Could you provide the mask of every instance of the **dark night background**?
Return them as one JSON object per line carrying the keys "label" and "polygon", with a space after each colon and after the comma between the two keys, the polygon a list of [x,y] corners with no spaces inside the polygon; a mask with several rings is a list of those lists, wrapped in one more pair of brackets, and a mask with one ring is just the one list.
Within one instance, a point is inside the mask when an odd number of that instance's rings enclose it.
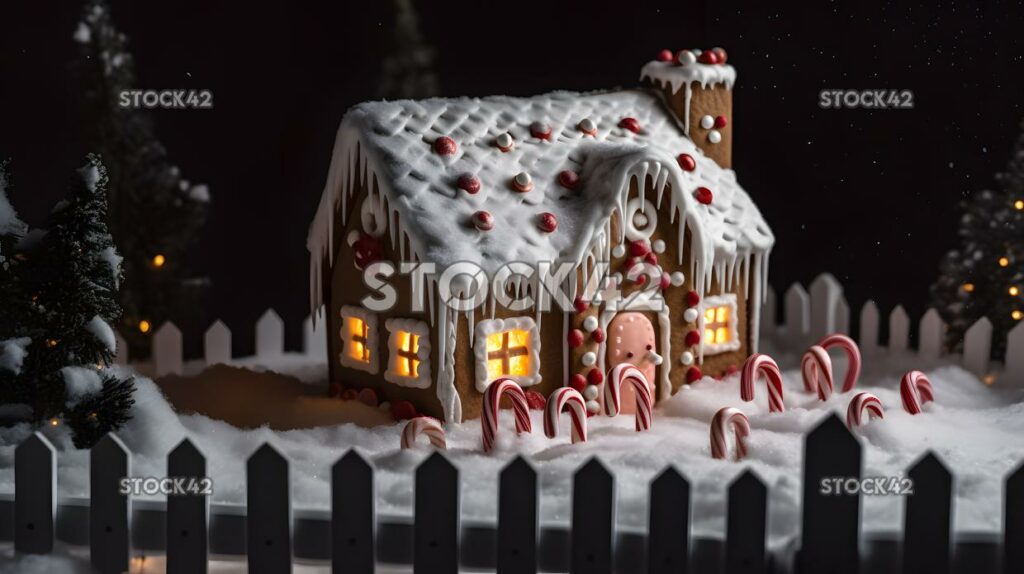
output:
{"label": "dark night background", "polygon": [[[1024,113],[1024,9],[1016,2],[899,3],[885,6],[862,2],[817,2],[790,8],[717,0],[611,4],[526,0],[510,3],[416,0],[422,35],[436,51],[436,69],[443,95],[534,94],[556,89],[586,90],[636,84],[641,66],[661,48],[725,46],[739,75],[734,98],[735,168],[774,230],[778,241],[771,261],[771,281],[780,292],[793,281],[807,282],[823,270],[833,272],[843,284],[855,314],[866,298],[876,299],[884,313],[901,302],[915,319],[924,311],[940,257],[955,243],[960,199],[993,183],[993,174],[1004,167]],[[313,2],[265,8],[252,3],[215,4],[204,0],[147,3],[114,0],[113,19],[130,40],[140,89],[191,88],[213,90],[214,109],[155,111],[158,135],[187,178],[211,186],[212,214],[195,255],[195,266],[214,280],[205,316],[224,319],[235,333],[236,353],[251,350],[252,323],[269,306],[287,319],[289,344],[299,344],[298,323],[308,311],[306,233],[325,180],[335,129],[348,106],[375,96],[382,56],[393,48],[391,2]],[[84,158],[78,90],[68,70],[76,52],[72,37],[82,6],[76,2],[6,2],[0,8],[0,157],[12,158],[15,206],[29,223],[37,224],[63,192],[69,172]],[[912,89],[914,110],[822,110],[817,106],[820,89]],[[200,345],[198,334],[186,333],[187,345]]]}

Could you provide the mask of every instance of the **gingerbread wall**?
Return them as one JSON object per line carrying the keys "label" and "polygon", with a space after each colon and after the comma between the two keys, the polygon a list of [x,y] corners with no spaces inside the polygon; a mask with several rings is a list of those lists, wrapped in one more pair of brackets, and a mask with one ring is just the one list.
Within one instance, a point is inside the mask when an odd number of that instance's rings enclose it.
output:
{"label": "gingerbread wall", "polygon": [[[715,160],[720,166],[731,169],[732,165],[731,149],[733,126],[732,92],[725,84],[712,84],[705,88],[698,82],[690,82],[690,107],[686,110],[686,87],[674,92],[670,84],[655,82],[656,86],[660,89],[673,112],[682,124],[684,118],[688,118],[689,131],[688,136],[707,156]],[[725,126],[702,127],[701,120],[705,115],[712,118],[725,117]],[[721,135],[721,139],[717,144],[711,141],[710,134],[713,129]]]}

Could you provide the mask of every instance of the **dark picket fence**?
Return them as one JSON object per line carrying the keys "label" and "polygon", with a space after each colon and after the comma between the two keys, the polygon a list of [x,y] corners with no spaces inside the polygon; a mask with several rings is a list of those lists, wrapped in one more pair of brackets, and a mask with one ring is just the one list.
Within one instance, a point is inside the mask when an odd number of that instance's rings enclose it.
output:
{"label": "dark picket fence", "polygon": [[[414,520],[404,523],[376,518],[372,466],[352,450],[332,467],[330,512],[293,512],[290,502],[288,461],[269,445],[263,445],[248,459],[246,507],[210,505],[205,496],[169,496],[165,505],[133,500],[118,493],[119,479],[131,475],[130,453],[116,436],[108,435],[91,450],[89,500],[86,504],[57,504],[55,448],[38,432],[15,449],[15,496],[0,503],[0,540],[13,540],[16,553],[52,553],[56,538],[70,544],[89,545],[94,569],[103,574],[127,571],[131,553],[166,553],[168,573],[204,574],[210,556],[247,556],[249,573],[289,573],[294,559],[331,561],[333,573],[372,573],[377,563],[411,564],[416,573],[453,574],[461,568],[495,570],[501,574],[571,571],[575,574],[647,573],[759,573],[796,571],[801,574],[872,572],[940,573],[1024,572],[1024,465],[1005,480],[1004,538],[952,535],[953,476],[934,454],[928,453],[908,470],[916,491],[905,499],[905,527],[902,536],[860,536],[860,496],[820,494],[818,486],[824,477],[862,477],[861,444],[833,414],[805,437],[802,533],[793,563],[767,552],[768,489],[750,469],[740,474],[728,488],[726,540],[697,539],[690,534],[691,486],[673,467],[666,470],[651,483],[648,532],[616,532],[613,475],[595,458],[574,474],[571,529],[538,525],[537,473],[524,459],[516,458],[499,475],[498,525],[459,524],[459,471],[438,451],[416,468]],[[206,471],[205,457],[187,439],[168,455],[169,476],[202,478]]]}

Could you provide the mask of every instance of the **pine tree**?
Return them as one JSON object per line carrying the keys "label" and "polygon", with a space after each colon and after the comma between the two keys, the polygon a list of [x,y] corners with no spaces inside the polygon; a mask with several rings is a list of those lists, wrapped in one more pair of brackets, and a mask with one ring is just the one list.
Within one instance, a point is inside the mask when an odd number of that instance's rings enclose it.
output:
{"label": "pine tree", "polygon": [[394,0],[395,21],[392,42],[391,53],[383,59],[380,82],[378,88],[378,97],[390,99],[402,99],[421,98],[436,95],[438,91],[438,81],[433,69],[434,51],[423,39],[419,29],[418,19],[413,0]]}
{"label": "pine tree", "polygon": [[120,303],[124,311],[119,332],[127,339],[132,357],[145,357],[149,352],[148,328],[170,320],[203,319],[196,313],[208,280],[195,277],[188,266],[188,251],[192,247],[207,216],[209,195],[206,186],[191,184],[169,160],[165,149],[156,138],[151,120],[144,109],[120,105],[120,94],[135,87],[134,60],[128,49],[126,37],[115,28],[106,0],[90,0],[73,36],[81,50],[76,67],[84,87],[86,125],[91,129],[87,135],[88,145],[104,158],[109,176],[110,230],[123,260],[126,282],[120,292]]}
{"label": "pine tree", "polygon": [[25,410],[18,405],[25,405],[31,390],[19,378],[28,345],[31,341],[25,321],[32,308],[22,282],[20,257],[17,252],[17,246],[27,231],[27,226],[18,216],[9,199],[10,180],[7,169],[7,162],[0,162],[0,410],[0,422],[14,422],[32,414],[26,412],[16,417],[16,411]]}
{"label": "pine tree", "polygon": [[1015,145],[1007,169],[996,176],[996,189],[977,192],[964,202],[959,231],[960,245],[946,255],[940,265],[940,276],[931,289],[934,304],[948,325],[947,344],[952,351],[961,349],[964,332],[981,317],[988,317],[993,324],[992,355],[1000,357],[1004,354],[1007,334],[1024,316],[1024,123],[1022,133]]}

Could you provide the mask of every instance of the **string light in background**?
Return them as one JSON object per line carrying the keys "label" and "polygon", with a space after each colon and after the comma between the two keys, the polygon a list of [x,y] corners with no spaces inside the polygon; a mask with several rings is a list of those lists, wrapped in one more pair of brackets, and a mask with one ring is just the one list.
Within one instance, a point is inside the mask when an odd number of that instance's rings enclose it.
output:
{"label": "string light in background", "polygon": [[151,261],[152,265],[156,268],[160,268],[164,266],[166,262],[166,257],[162,254],[156,254]]}
{"label": "string light in background", "polygon": [[1020,292],[1018,287],[1016,286],[1011,286],[1008,290],[1009,295],[1013,296],[1017,296]]}
{"label": "string light in background", "polygon": [[1011,317],[1015,320],[1021,320],[1024,316],[1024,312],[1016,309],[1011,312]]}
{"label": "string light in background", "polygon": [[1000,267],[1007,267],[1009,264],[1009,260],[1008,258],[1004,256],[999,258],[998,263]]}
{"label": "string light in background", "polygon": [[1024,210],[1024,200],[1017,199],[1014,203],[1014,207],[1018,210]]}
{"label": "string light in background", "polygon": [[139,331],[143,333],[148,333],[151,329],[151,325],[149,321],[145,320],[141,320],[138,325]]}
{"label": "string light in background", "polygon": [[971,293],[974,291],[975,287],[973,283],[966,283],[962,285],[962,290],[967,293]]}

